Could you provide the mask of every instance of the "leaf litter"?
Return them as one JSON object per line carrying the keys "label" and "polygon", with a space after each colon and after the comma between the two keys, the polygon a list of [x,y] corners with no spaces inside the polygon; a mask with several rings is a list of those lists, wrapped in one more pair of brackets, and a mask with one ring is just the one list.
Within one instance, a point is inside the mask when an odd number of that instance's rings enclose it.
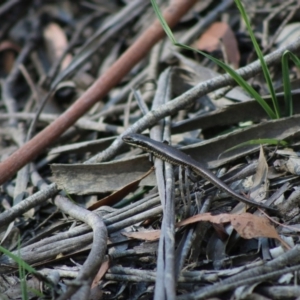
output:
{"label": "leaf litter", "polygon": [[[1,176],[8,176],[2,183],[0,223],[1,245],[39,271],[25,276],[19,269],[22,264],[3,253],[0,259],[1,293],[11,298],[21,298],[25,292],[20,287],[23,280],[27,285],[29,298],[56,298],[67,290],[78,298],[86,282],[85,299],[91,294],[95,299],[174,299],[203,299],[236,295],[240,286],[256,286],[248,290],[249,294],[275,298],[288,287],[291,297],[297,296],[297,271],[300,267],[298,235],[299,203],[298,184],[299,91],[293,90],[295,116],[270,121],[252,98],[233,85],[214,64],[195,54],[173,48],[166,39],[153,48],[149,46],[143,56],[138,52],[129,62],[140,56],[135,66],[128,67],[115,83],[105,82],[109,89],[101,96],[87,94],[96,99],[94,105],[80,110],[67,125],[60,133],[44,134],[44,129],[64,118],[64,111],[75,111],[74,104],[93,85],[100,90],[96,79],[106,77],[113,64],[154,23],[155,15],[148,1],[71,2],[66,0],[58,3],[8,1],[0,5],[2,29],[0,47],[2,104],[0,114],[1,162],[39,133],[49,143],[22,163],[25,167],[7,175],[11,168],[0,169]],[[253,61],[252,46],[233,1],[228,0],[218,4],[211,1],[196,4],[174,28],[174,33],[180,42],[195,45],[239,69]],[[158,190],[151,162],[141,152],[120,143],[120,136],[129,131],[141,131],[145,134],[160,120],[160,129],[172,144],[214,170],[233,189],[254,199],[278,207],[278,214],[267,217],[259,211],[237,203],[201,179],[194,180],[192,174],[184,176],[182,169],[175,168],[171,177],[166,166],[166,179],[159,179],[160,185],[166,183],[164,192]],[[261,45],[271,54],[278,49],[277,43],[288,49],[299,49],[285,43],[293,24],[299,24],[291,12],[298,10],[296,2],[254,1],[246,8]],[[259,139],[285,140],[294,154],[287,159],[287,148],[266,143],[263,147],[246,142]],[[278,89],[278,103],[283,107],[281,73],[275,60],[270,62],[274,70],[273,79]],[[257,70],[250,75],[245,74],[264,97],[268,98],[265,86]],[[154,97],[175,100],[149,110]],[[15,164],[41,144],[39,137],[26,153],[14,159]],[[196,86],[209,87],[206,94],[192,92]],[[43,110],[29,130],[38,109],[47,97]],[[296,83],[300,73],[291,66],[291,77]],[[293,279],[279,280],[279,275],[285,271]],[[248,127],[240,129],[239,124],[250,120]],[[159,5],[163,9],[169,4],[160,0]],[[41,282],[47,283],[38,291],[34,292]],[[282,34],[274,30],[282,23]],[[70,286],[66,280],[76,280]]]}

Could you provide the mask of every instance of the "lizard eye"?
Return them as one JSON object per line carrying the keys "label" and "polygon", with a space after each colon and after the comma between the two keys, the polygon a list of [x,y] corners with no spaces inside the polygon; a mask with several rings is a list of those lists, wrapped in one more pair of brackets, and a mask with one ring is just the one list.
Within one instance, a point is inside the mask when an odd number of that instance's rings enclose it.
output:
{"label": "lizard eye", "polygon": [[123,136],[122,139],[124,142],[128,142],[132,141],[132,138],[128,136]]}

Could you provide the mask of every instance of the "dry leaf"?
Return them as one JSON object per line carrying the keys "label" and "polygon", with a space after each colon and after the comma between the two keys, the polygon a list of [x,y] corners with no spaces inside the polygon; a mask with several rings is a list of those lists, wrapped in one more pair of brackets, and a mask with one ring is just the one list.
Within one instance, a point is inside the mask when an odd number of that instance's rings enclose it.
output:
{"label": "dry leaf", "polygon": [[[62,29],[58,24],[54,23],[51,23],[45,28],[44,33],[44,37],[46,44],[48,55],[52,62],[54,62],[61,57],[65,49],[67,48],[68,44],[67,38],[64,31]],[[61,70],[65,69],[70,63],[72,60],[72,56],[69,54],[67,54],[63,61],[61,65]]]}
{"label": "dry leaf", "polygon": [[[149,170],[152,166],[150,162],[146,157],[148,155],[138,156],[138,157],[98,164],[52,164],[51,167],[53,174],[53,181],[57,184],[59,189],[64,189],[70,194],[82,195],[103,193],[108,192],[114,192],[136,180],[140,180]],[[155,177],[150,175],[142,181],[141,185],[156,185]]]}
{"label": "dry leaf", "polygon": [[[254,215],[249,213],[235,214],[227,214],[211,215],[209,212],[204,214],[199,214],[191,217],[181,222],[177,223],[177,227],[195,223],[201,221],[206,221],[217,224],[228,223],[230,222],[234,229],[238,232],[240,236],[246,239],[261,237],[274,238],[281,242],[283,246],[289,249],[290,247],[281,239],[276,230],[270,223],[268,219],[264,217]],[[159,239],[160,234],[160,230],[155,230],[153,231],[135,232],[129,233],[125,232],[121,233],[126,236],[131,238],[140,239],[148,241],[153,241]]]}
{"label": "dry leaf", "polygon": [[300,22],[294,22],[296,23],[291,23],[284,26],[284,27],[280,32],[276,40],[276,43],[279,49],[281,47],[287,47],[285,46],[293,42],[299,37],[300,31]]}
{"label": "dry leaf", "polygon": [[200,50],[211,52],[221,49],[221,44],[222,42],[227,57],[228,63],[234,66],[234,68],[238,68],[240,60],[240,54],[238,48],[237,42],[234,34],[232,30],[228,24],[223,22],[214,22],[200,38],[197,43],[197,48]]}
{"label": "dry leaf", "polygon": [[276,169],[282,171],[288,172],[294,175],[300,176],[300,159],[297,157],[288,157],[290,158],[286,161],[287,160],[277,160],[276,163]]}
{"label": "dry leaf", "polygon": [[110,195],[102,199],[101,199],[89,207],[87,208],[92,211],[100,207],[105,205],[112,206],[118,202],[123,198],[133,191],[138,187],[140,182],[151,173],[154,169],[155,168],[151,168],[151,169],[139,178],[123,187],[118,190]]}
{"label": "dry leaf", "polygon": [[264,154],[262,146],[260,146],[260,152],[257,169],[255,174],[253,178],[253,185],[251,189],[250,198],[254,199],[258,202],[260,202],[267,197],[267,193],[269,188],[268,173],[268,165],[266,160]]}
{"label": "dry leaf", "polygon": [[267,218],[254,215],[249,213],[235,214],[226,214],[212,215],[209,213],[204,214],[199,214],[185,220],[177,224],[177,226],[181,226],[194,223],[200,221],[207,221],[218,224],[222,223],[226,223],[230,222],[234,229],[239,233],[242,238],[248,239],[260,237],[274,238],[281,242],[286,248],[290,248],[279,236],[275,228],[272,226]]}
{"label": "dry leaf", "polygon": [[94,287],[98,286],[99,282],[103,277],[109,268],[110,266],[110,262],[108,258],[107,260],[106,260],[101,264],[100,268],[93,281],[91,287],[91,289],[96,288]]}
{"label": "dry leaf", "polygon": [[143,240],[150,241],[154,241],[159,239],[160,235],[160,230],[152,230],[152,231],[134,232],[122,232],[123,235],[128,237],[131,238]]}
{"label": "dry leaf", "polygon": [[20,49],[18,45],[10,41],[6,40],[5,40],[1,42],[0,43],[0,49],[1,57],[2,71],[3,71],[7,74],[11,71],[15,62],[16,54],[20,52]]}

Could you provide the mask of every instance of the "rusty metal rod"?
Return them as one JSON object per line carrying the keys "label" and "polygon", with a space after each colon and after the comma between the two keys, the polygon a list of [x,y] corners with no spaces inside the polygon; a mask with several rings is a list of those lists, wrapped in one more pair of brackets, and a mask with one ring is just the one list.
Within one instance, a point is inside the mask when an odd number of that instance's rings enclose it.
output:
{"label": "rusty metal rod", "polygon": [[[5,160],[0,163],[0,185],[8,180],[20,169],[25,165],[34,159],[70,127],[98,101],[106,95],[133,67],[137,63],[146,55],[156,42],[157,42],[164,36],[164,32],[158,20],[155,20],[153,23],[112,66],[108,69],[106,73],[99,77],[89,89],[68,109],[58,118]],[[170,27],[173,27],[180,19],[194,4],[197,0],[171,1],[170,6],[164,10],[163,15]]]}

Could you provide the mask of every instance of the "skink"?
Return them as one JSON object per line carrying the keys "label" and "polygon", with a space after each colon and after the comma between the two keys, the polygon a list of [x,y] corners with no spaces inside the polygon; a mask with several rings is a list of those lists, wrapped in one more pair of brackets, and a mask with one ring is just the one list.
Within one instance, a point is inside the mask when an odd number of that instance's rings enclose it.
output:
{"label": "skink", "polygon": [[173,147],[166,144],[151,139],[143,135],[139,134],[128,134],[123,137],[123,141],[128,144],[138,147],[155,156],[174,165],[187,167],[188,168],[198,175],[199,175],[209,181],[218,188],[222,190],[230,195],[237,200],[245,203],[252,206],[263,208],[274,211],[278,211],[265,205],[246,198],[238,194],[234,191],[222,181],[213,173],[202,165],[202,164],[191,157]]}

